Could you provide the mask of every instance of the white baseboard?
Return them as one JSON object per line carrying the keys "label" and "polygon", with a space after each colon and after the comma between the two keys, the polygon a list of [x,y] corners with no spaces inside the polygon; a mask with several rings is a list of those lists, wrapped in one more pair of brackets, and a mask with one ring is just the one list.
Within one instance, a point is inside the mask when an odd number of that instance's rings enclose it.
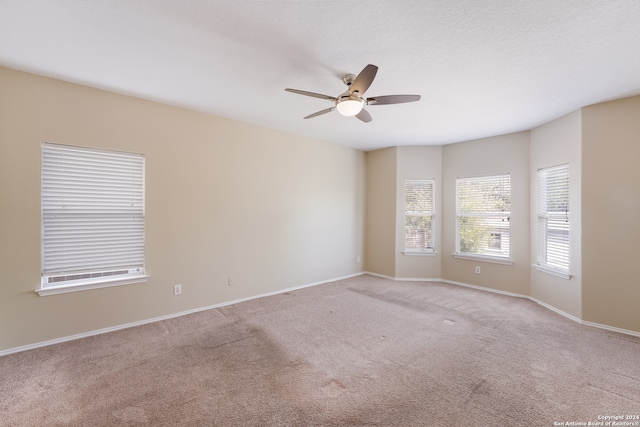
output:
{"label": "white baseboard", "polygon": [[337,281],[359,276],[365,273],[360,272],[354,274],[307,284],[292,287],[262,294],[198,308],[143,320],[87,332],[59,338],[45,341],[4,350],[0,350],[0,357],[11,354],[34,349],[79,339],[103,334],[129,328],[183,316],[199,312],[231,305],[255,299],[280,294],[318,285]]}
{"label": "white baseboard", "polygon": [[638,337],[640,337],[640,332],[629,330],[624,329],[597,323],[586,321],[580,321],[580,323],[584,325],[606,330],[608,331],[620,333]]}
{"label": "white baseboard", "polygon": [[533,297],[525,297],[528,299],[552,311],[565,317],[578,323],[584,324],[584,322],[579,318],[575,316],[565,312],[549,304],[539,300]]}
{"label": "white baseboard", "polygon": [[530,296],[507,292],[490,288],[487,288],[443,279],[442,282],[468,287],[515,297],[524,298],[536,303],[546,308],[571,320],[583,325],[597,328],[613,332],[621,333],[633,336],[640,337],[640,332],[631,330],[624,329],[602,324],[586,321],[563,311],[549,304]]}
{"label": "white baseboard", "polygon": [[396,281],[409,281],[422,282],[426,281],[431,282],[442,282],[443,280],[439,278],[405,278],[393,277],[372,272],[364,271],[366,272],[360,273],[383,278]]}
{"label": "white baseboard", "polygon": [[373,276],[387,279],[392,280],[398,280],[394,277],[385,275],[366,271],[362,273],[365,274]]}
{"label": "white baseboard", "polygon": [[491,292],[513,297],[523,298],[528,299],[529,297],[525,295],[490,288],[459,282],[454,281],[445,279],[441,279],[441,282],[474,289],[478,290]]}
{"label": "white baseboard", "polygon": [[363,272],[366,274],[385,278],[397,281],[427,281],[431,282],[435,281],[490,292],[496,293],[509,296],[527,299],[569,319],[583,325],[633,336],[640,337],[640,332],[587,321],[581,319],[575,316],[565,312],[549,304],[530,296],[474,285],[440,278],[436,279],[432,278],[413,278],[409,279],[405,278],[396,278],[370,272]]}
{"label": "white baseboard", "polygon": [[438,278],[397,278],[367,271],[354,274],[288,288],[253,296],[198,308],[171,314],[101,329],[18,347],[0,351],[0,357],[11,354],[74,340],[116,331],[183,316],[199,312],[231,305],[259,298],[276,295],[318,285],[337,281],[359,276],[366,274],[395,281],[440,282],[515,297],[528,299],[575,322],[588,326],[638,337],[640,337],[640,332],[610,326],[582,320],[555,307],[529,296],[444,279]]}

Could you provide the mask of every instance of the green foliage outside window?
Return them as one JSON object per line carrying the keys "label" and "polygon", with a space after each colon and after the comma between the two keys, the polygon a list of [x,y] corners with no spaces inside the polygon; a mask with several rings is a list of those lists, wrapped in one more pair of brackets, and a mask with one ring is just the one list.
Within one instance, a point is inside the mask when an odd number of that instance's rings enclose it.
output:
{"label": "green foliage outside window", "polygon": [[497,176],[461,179],[457,180],[458,252],[461,253],[505,257],[509,257],[509,240],[510,228],[509,224],[510,208],[510,175],[505,175]]}

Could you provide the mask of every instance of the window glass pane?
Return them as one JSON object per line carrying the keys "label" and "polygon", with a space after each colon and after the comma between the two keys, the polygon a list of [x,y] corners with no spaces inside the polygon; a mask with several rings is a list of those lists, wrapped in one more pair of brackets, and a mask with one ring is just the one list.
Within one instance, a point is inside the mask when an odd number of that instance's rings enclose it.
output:
{"label": "window glass pane", "polygon": [[569,214],[569,165],[563,165],[556,167],[538,170],[538,240],[537,261],[539,265],[565,271],[569,270],[569,231],[570,227]]}
{"label": "window glass pane", "polygon": [[405,180],[405,248],[409,250],[433,250],[433,202],[434,180]]}
{"label": "window glass pane", "polygon": [[457,252],[463,254],[470,254],[486,256],[509,257],[510,243],[510,175],[505,175],[484,177],[457,179]]}
{"label": "window glass pane", "polygon": [[432,218],[429,216],[406,216],[405,244],[407,249],[411,249],[432,248]]}
{"label": "window glass pane", "polygon": [[502,217],[470,217],[459,217],[459,252],[463,253],[505,257],[509,257],[510,237],[509,222],[508,218]]}

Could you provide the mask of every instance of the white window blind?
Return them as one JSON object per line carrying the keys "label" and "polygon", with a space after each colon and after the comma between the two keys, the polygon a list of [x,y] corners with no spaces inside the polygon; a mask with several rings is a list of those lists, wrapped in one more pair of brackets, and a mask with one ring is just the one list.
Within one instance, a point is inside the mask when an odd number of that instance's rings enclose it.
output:
{"label": "white window blind", "polygon": [[540,266],[568,272],[569,268],[569,229],[570,225],[569,216],[569,165],[563,165],[555,167],[538,170],[538,239],[537,262]]}
{"label": "white window blind", "polygon": [[44,143],[42,149],[41,199],[42,215],[42,287],[79,284],[117,279],[144,273],[144,155]]}
{"label": "white window blind", "polygon": [[456,210],[457,214],[456,245],[456,253],[462,255],[474,255],[505,258],[509,258],[510,242],[510,174],[502,175],[456,179]]}
{"label": "white window blind", "polygon": [[434,180],[419,180],[407,179],[405,182],[405,247],[408,252],[434,252],[433,231],[434,201]]}

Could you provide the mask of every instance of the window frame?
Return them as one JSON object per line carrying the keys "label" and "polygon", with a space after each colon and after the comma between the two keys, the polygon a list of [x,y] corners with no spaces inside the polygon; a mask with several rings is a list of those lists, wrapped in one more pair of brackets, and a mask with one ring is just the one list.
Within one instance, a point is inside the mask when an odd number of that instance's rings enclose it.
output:
{"label": "window frame", "polygon": [[[404,184],[404,239],[404,255],[413,256],[419,255],[424,256],[436,256],[435,239],[435,231],[436,227],[434,227],[435,215],[435,179],[420,179],[406,178]],[[411,248],[407,246],[407,234],[408,218],[411,217],[430,217],[430,228],[429,233],[431,237],[430,240],[431,246],[423,248]],[[409,183],[417,183],[430,185],[431,200],[429,201],[431,210],[417,211],[414,213],[409,213],[415,211],[408,211],[407,206],[407,189]]]}
{"label": "window frame", "polygon": [[41,296],[144,282],[149,278],[145,272],[145,159],[143,154],[42,142],[41,147],[41,274],[40,288],[35,291]]}
{"label": "window frame", "polygon": [[[478,260],[488,262],[508,265],[512,265],[511,254],[511,178],[510,173],[501,173],[501,174],[456,178],[456,213],[455,236],[455,248],[454,257],[462,259]],[[464,218],[476,218],[480,220],[489,218],[500,219],[507,224],[507,239],[504,239],[504,230],[499,230],[501,243],[506,240],[508,247],[505,253],[501,254],[497,253],[493,254],[489,251],[481,251],[479,250],[474,252],[462,251],[461,220]],[[461,185],[464,183],[475,183],[480,185],[493,183],[499,183],[508,190],[508,196],[507,203],[508,210],[493,211],[482,209],[478,209],[474,210],[461,208]],[[493,229],[488,229],[490,235],[494,235],[495,228]],[[490,246],[487,238],[486,247]],[[479,205],[486,206],[486,202]]]}
{"label": "window frame", "polygon": [[[537,188],[537,202],[536,225],[537,229],[536,246],[536,262],[534,266],[537,270],[566,279],[570,279],[571,255],[570,235],[571,225],[570,174],[570,165],[567,163],[559,165],[538,169],[536,178]],[[549,219],[566,223],[566,226],[560,225],[560,230],[566,237],[553,239],[549,239]],[[550,199],[566,206],[565,211],[549,210]],[[563,264],[549,262],[549,252],[555,253],[555,258],[562,258]],[[560,189],[550,197],[550,189]],[[549,247],[549,241],[556,244],[552,251]],[[560,180],[566,181],[564,192],[561,187],[563,186]],[[562,251],[562,246],[566,246],[566,251]]]}

